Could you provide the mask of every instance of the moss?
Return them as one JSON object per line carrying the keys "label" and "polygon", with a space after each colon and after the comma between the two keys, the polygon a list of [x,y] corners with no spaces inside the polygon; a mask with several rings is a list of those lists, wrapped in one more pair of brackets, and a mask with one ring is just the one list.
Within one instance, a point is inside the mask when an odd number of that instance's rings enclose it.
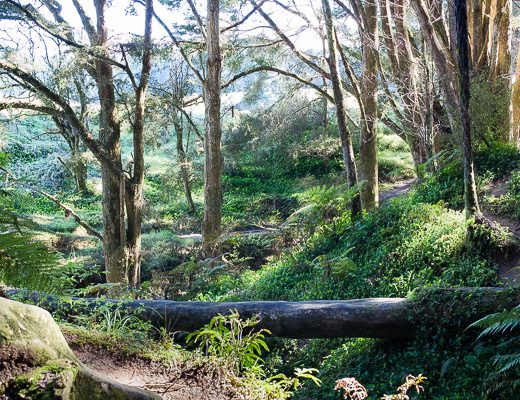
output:
{"label": "moss", "polygon": [[6,299],[0,298],[0,345],[7,345],[15,347],[19,349],[24,349],[35,357],[37,363],[41,364],[49,360],[58,358],[76,360],[76,358],[64,338],[59,328],[49,313],[41,308],[16,302]]}
{"label": "moss", "polygon": [[428,288],[418,288],[407,297],[414,302],[409,314],[409,319],[416,322],[420,322],[419,336],[430,337],[439,337],[449,334],[455,330],[462,332],[472,322],[492,312],[509,308],[517,304],[520,298],[520,288],[499,289],[495,288],[459,288],[459,289],[432,287]]}
{"label": "moss", "polygon": [[[68,345],[60,329],[48,312],[38,307],[0,298],[0,362],[5,361],[8,369],[13,368],[7,376],[5,385],[0,388],[0,394],[6,394],[9,399],[16,400],[20,399],[43,400],[49,399],[76,400],[95,400],[112,399],[116,400],[135,399],[159,399],[159,397],[143,390],[131,388],[111,381],[81,365]],[[20,360],[24,363],[23,373],[20,372]]]}
{"label": "moss", "polygon": [[79,368],[72,360],[51,360],[41,367],[29,373],[20,376],[11,381],[4,390],[4,394],[9,398],[14,400],[23,399],[42,400],[53,399],[66,399],[70,398],[72,386]]}

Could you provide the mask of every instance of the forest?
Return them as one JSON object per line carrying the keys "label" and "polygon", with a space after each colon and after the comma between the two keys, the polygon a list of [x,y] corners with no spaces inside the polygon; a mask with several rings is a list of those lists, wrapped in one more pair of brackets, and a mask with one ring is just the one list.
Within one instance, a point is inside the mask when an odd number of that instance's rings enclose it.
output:
{"label": "forest", "polygon": [[520,2],[505,0],[0,0],[0,400],[149,400],[338,400],[463,400],[520,399]]}

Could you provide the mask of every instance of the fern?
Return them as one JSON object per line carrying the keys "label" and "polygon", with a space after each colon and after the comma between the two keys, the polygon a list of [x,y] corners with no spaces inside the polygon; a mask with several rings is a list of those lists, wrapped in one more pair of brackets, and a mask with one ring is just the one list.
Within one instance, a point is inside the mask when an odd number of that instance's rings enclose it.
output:
{"label": "fern", "polygon": [[54,292],[58,290],[60,280],[57,274],[57,269],[58,261],[56,255],[50,252],[40,244],[33,241],[28,235],[15,232],[0,233],[0,281],[11,286],[22,288],[38,290],[45,290],[49,292]]}
{"label": "fern", "polygon": [[507,311],[491,314],[473,323],[470,327],[480,328],[484,328],[484,329],[479,336],[480,339],[486,336],[505,334],[514,330],[520,327],[520,305]]}
{"label": "fern", "polygon": [[[10,193],[0,189],[0,283],[20,288],[39,290],[44,290],[48,292],[57,292],[62,281],[58,273],[58,260],[56,255],[50,252],[39,243],[35,242],[29,234],[21,232],[23,227],[30,226],[30,222],[19,218],[13,210],[10,204],[12,199]],[[4,165],[6,160],[5,153],[0,153],[0,166]]]}
{"label": "fern", "polygon": [[[520,304],[513,309],[491,314],[481,319],[470,325],[470,327],[479,328],[483,329],[478,338],[481,339],[490,336],[497,336],[512,335],[514,336],[502,344],[508,349],[519,349],[518,343],[520,339],[518,332],[520,329]],[[494,362],[498,367],[498,377],[502,384],[506,382],[509,383],[501,386],[511,389],[520,385],[520,351],[504,354],[500,354],[494,357]]]}

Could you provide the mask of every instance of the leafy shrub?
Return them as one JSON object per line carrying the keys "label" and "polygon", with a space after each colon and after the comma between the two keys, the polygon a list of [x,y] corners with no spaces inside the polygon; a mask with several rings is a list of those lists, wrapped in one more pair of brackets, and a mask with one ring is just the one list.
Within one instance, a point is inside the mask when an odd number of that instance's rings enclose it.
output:
{"label": "leafy shrub", "polygon": [[270,334],[269,330],[263,329],[255,331],[251,329],[259,323],[258,318],[241,319],[237,311],[235,311],[226,316],[220,314],[212,318],[209,324],[201,329],[193,332],[186,338],[187,342],[196,344],[200,343],[207,355],[213,355],[224,359],[231,364],[237,374],[249,368],[253,368],[258,364],[263,362],[261,356],[263,351],[269,350],[265,342],[265,334]]}
{"label": "leafy shrub", "polygon": [[520,171],[516,171],[512,173],[510,178],[507,183],[507,191],[505,195],[501,196],[498,200],[498,204],[500,208],[500,212],[508,215],[516,219],[520,218]]}
{"label": "leafy shrub", "polygon": [[471,78],[471,97],[470,102],[471,124],[471,128],[475,136],[475,142],[483,143],[484,140],[490,142],[500,140],[505,141],[507,138],[509,128],[508,124],[509,96],[509,86],[506,80],[497,80],[497,82],[491,82],[487,73],[483,73]]}
{"label": "leafy shrub", "polygon": [[464,204],[463,197],[464,186],[463,175],[463,169],[460,152],[458,151],[445,155],[440,161],[441,167],[435,172],[427,175],[421,183],[416,188],[412,195],[417,203],[427,203],[434,204],[441,201],[448,205],[450,208],[459,209],[463,208]]}
{"label": "leafy shrub", "polygon": [[320,381],[314,375],[318,370],[298,367],[294,372],[294,377],[288,377],[284,374],[267,377],[261,356],[263,351],[269,351],[265,339],[266,334],[270,333],[267,329],[253,330],[260,320],[256,316],[243,321],[236,310],[225,316],[220,314],[212,318],[209,324],[198,330],[191,333],[187,338],[187,343],[200,344],[201,348],[207,355],[216,357],[231,367],[237,375],[241,375],[244,379],[243,385],[250,391],[248,398],[253,394],[254,398],[273,399],[286,399],[292,397],[294,391],[302,386],[304,380],[309,380],[320,386]]}
{"label": "leafy shrub", "polygon": [[509,143],[498,142],[494,142],[488,147],[484,147],[475,153],[475,164],[476,170],[479,175],[483,175],[490,172],[493,176],[498,177],[502,176],[512,171],[520,166],[520,150],[515,146]]}
{"label": "leafy shrub", "polygon": [[317,229],[305,244],[265,266],[250,278],[242,291],[243,298],[270,300],[337,299],[383,296],[402,296],[419,286],[429,285],[476,286],[494,284],[496,273],[489,253],[484,253],[466,240],[466,223],[463,213],[451,210],[441,205],[415,204],[411,199],[395,199],[352,224],[348,220],[332,229],[330,224]]}

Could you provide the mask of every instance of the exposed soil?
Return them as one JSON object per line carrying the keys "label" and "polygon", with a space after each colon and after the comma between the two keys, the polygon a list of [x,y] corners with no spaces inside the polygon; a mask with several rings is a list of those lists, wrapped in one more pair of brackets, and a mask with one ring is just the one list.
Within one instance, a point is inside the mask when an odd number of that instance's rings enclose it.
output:
{"label": "exposed soil", "polygon": [[106,349],[90,345],[77,345],[68,336],[69,344],[80,361],[88,367],[119,383],[148,390],[156,393],[166,400],[223,400],[238,399],[230,384],[226,382],[219,369],[208,364],[201,365],[191,364],[189,362],[173,363],[167,366],[163,364],[150,361],[142,358],[113,353]]}
{"label": "exposed soil", "polygon": [[13,346],[0,346],[0,385],[4,384],[22,374],[24,374],[36,369],[35,365],[36,359],[26,352],[12,347]]}
{"label": "exposed soil", "polygon": [[[499,266],[498,275],[501,282],[507,284],[516,284],[520,283],[520,244],[513,249],[509,249],[502,254],[497,255],[496,260]],[[484,199],[481,205],[482,212],[484,217],[499,224],[503,227],[507,228],[517,242],[520,243],[520,221],[514,220],[498,213],[495,205],[487,203]],[[491,184],[486,192],[486,197],[490,197],[497,198],[507,193],[507,185],[510,175],[506,175]]]}
{"label": "exposed soil", "polygon": [[380,203],[382,204],[393,198],[403,195],[409,192],[412,186],[416,180],[414,179],[409,179],[395,183],[381,191],[380,196]]}

